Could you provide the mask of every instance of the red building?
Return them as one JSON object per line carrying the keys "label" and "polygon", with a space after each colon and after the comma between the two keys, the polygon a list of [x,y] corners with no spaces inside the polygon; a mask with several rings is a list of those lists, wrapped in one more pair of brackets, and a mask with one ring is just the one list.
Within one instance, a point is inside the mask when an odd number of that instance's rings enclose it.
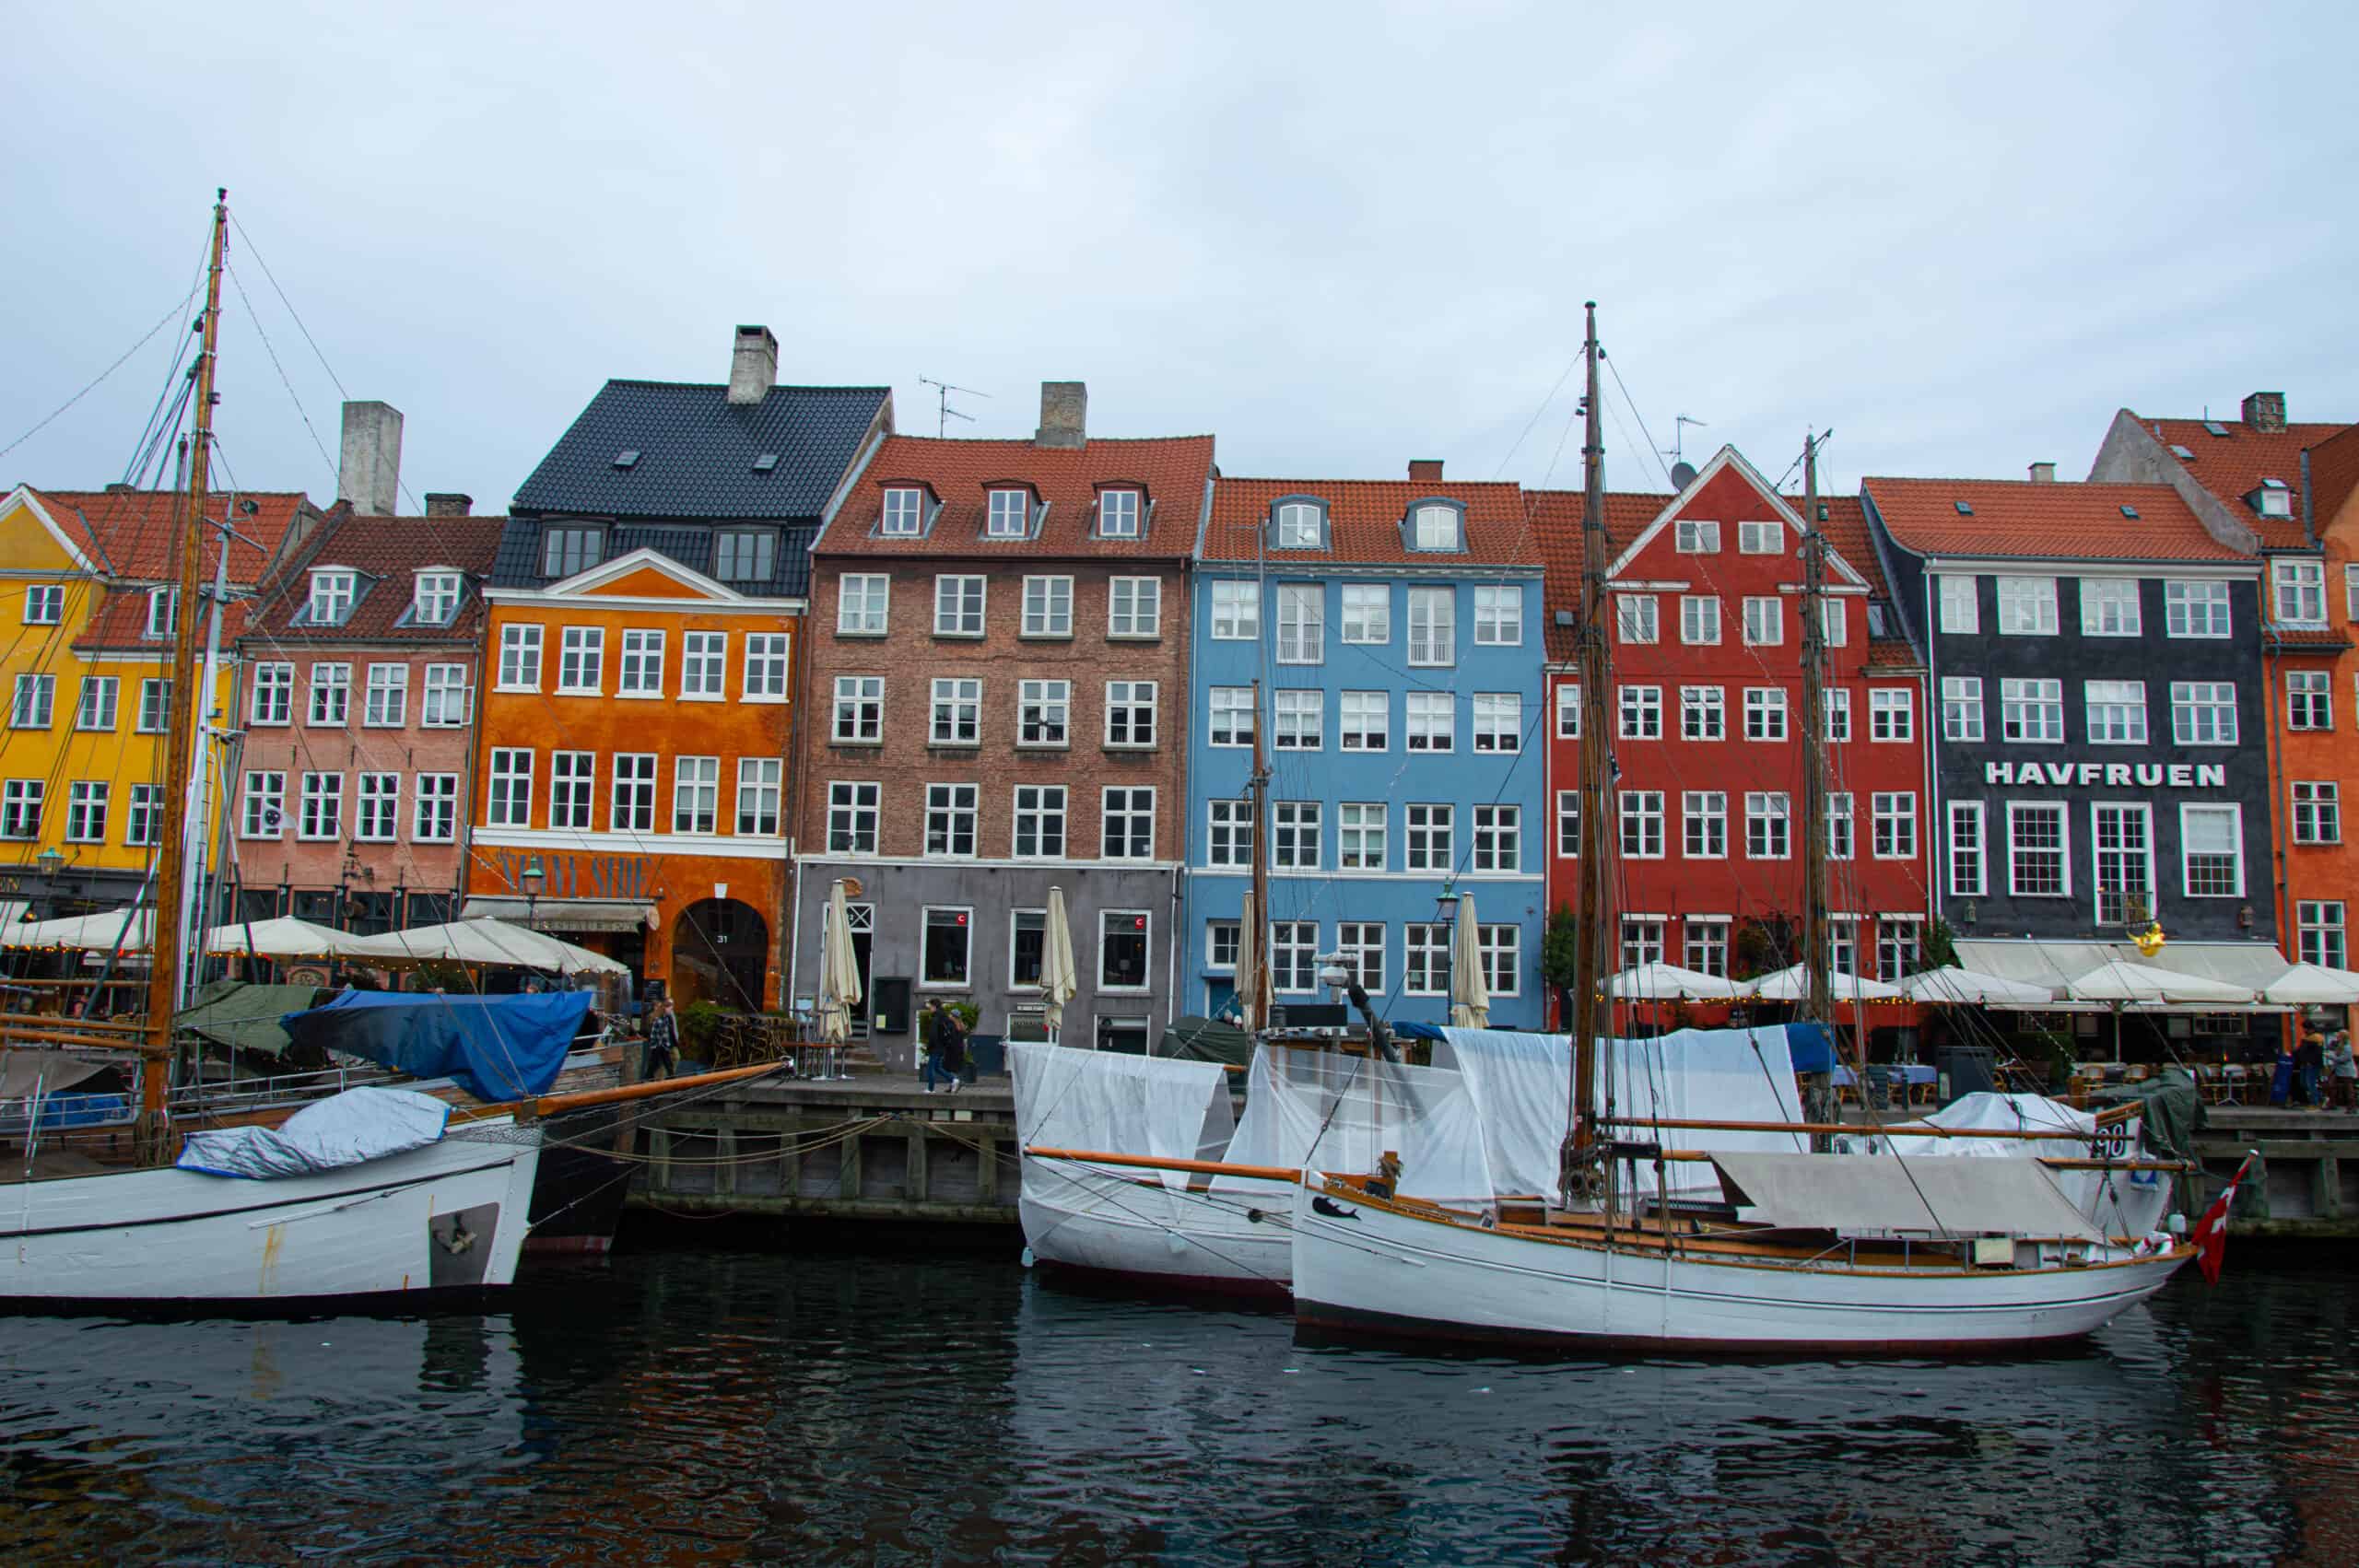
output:
{"label": "red building", "polygon": [[[1917,968],[1929,906],[1924,785],[1927,734],[1921,664],[1903,637],[1856,497],[1823,498],[1829,709],[1824,741],[1806,734],[1802,696],[1802,502],[1780,496],[1735,450],[1725,448],[1676,496],[1616,494],[1607,497],[1613,628],[1614,799],[1620,843],[1621,965],[1658,959],[1710,973],[1747,975],[1798,963],[1803,861],[1799,838],[1805,743],[1824,744],[1830,794],[1827,820],[1836,968],[1886,978]],[[1577,492],[1532,492],[1530,505],[1547,566],[1549,721],[1548,779],[1554,815],[1549,894],[1552,909],[1577,904],[1580,710],[1577,665],[1583,497]]]}

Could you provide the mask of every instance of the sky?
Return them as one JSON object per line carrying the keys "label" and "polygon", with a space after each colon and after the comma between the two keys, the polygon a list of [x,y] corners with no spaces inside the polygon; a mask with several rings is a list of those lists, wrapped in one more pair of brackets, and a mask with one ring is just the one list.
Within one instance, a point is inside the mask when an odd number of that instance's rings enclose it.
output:
{"label": "sky", "polygon": [[209,6],[16,4],[0,75],[11,127],[0,182],[14,226],[0,347],[0,482],[88,487],[123,477],[186,322],[217,184],[235,215],[222,349],[221,451],[239,486],[333,496],[338,405],[346,394],[402,409],[406,492],[464,491],[498,511],[606,377],[722,381],[736,322],[772,327],[783,381],[892,385],[901,430],[936,430],[934,379],[960,384],[955,435],[1028,437],[1044,380],[1085,380],[1093,436],[1215,434],[1224,474],[1309,478],[1396,477],[1413,457],[1445,459],[1449,476],[1579,486],[1576,401],[1583,300],[1600,303],[1610,486],[1656,489],[1682,414],[1691,460],[1732,442],[1771,477],[1790,469],[1806,429],[1833,430],[1822,484],[1848,492],[1864,473],[2020,478],[2034,460],[2083,476],[2114,411],[2229,414],[2254,389],[2283,390],[2294,419],[2359,419],[2357,120],[2345,108],[2359,8],[2319,5],[1636,6]]}

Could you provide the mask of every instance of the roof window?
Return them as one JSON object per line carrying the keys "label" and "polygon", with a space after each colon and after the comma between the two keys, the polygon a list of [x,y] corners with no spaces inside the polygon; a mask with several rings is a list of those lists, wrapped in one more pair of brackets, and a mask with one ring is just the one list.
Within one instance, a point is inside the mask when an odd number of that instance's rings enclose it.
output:
{"label": "roof window", "polygon": [[1974,516],[1974,509],[1970,503],[1961,499],[1953,502],[1957,514],[1963,516]]}
{"label": "roof window", "polygon": [[1464,549],[1462,508],[1458,503],[1443,500],[1420,501],[1413,508],[1411,517],[1411,547],[1419,551],[1458,552]]}
{"label": "roof window", "polygon": [[2259,515],[2270,518],[2287,518],[2292,515],[2290,488],[2280,479],[2264,477],[2259,487],[2247,498]]}
{"label": "roof window", "polygon": [[2140,519],[2140,513],[2133,505],[2122,504],[2119,508],[2120,514],[2126,519],[2135,521]]}
{"label": "roof window", "polygon": [[2205,419],[2202,425],[2208,434],[2215,438],[2227,438],[2230,433],[2225,425],[2216,420]]}
{"label": "roof window", "polygon": [[2180,444],[2173,443],[2169,449],[2174,455],[2186,462],[2193,462],[2195,453],[2189,448]]}
{"label": "roof window", "polygon": [[627,471],[632,469],[638,462],[641,454],[640,449],[625,449],[618,451],[613,461],[612,466],[617,470]]}
{"label": "roof window", "polygon": [[775,470],[778,462],[778,454],[774,452],[764,452],[756,456],[751,466],[756,473],[767,474]]}

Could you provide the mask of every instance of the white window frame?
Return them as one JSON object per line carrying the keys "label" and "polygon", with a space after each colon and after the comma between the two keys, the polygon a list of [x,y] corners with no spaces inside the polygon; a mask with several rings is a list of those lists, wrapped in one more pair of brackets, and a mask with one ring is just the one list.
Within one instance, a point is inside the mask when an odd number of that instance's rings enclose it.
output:
{"label": "white window frame", "polygon": [[601,626],[565,626],[561,629],[559,667],[557,695],[599,696],[603,695],[603,670],[605,629]]}
{"label": "white window frame", "polygon": [[1629,860],[1660,860],[1667,857],[1665,792],[1661,790],[1624,790],[1618,792],[1617,811],[1623,859]]}
{"label": "white window frame", "polygon": [[1160,578],[1119,576],[1109,579],[1108,636],[1109,639],[1151,640],[1160,638]]}
{"label": "white window frame", "polygon": [[1981,676],[1942,676],[1942,739],[1946,742],[1982,743],[1985,738],[1985,720]]}
{"label": "white window frame", "polygon": [[285,833],[287,817],[285,808],[287,776],[284,770],[261,769],[246,771],[241,784],[240,838],[251,840],[282,840]]}
{"label": "white window frame", "polygon": [[[1978,898],[1988,896],[1989,848],[1984,802],[1980,801],[1953,801],[1946,803],[1947,832],[1946,877],[1949,895],[1957,897]],[[1961,875],[1961,854],[1971,857],[1972,877]],[[1958,829],[1962,824],[1970,824],[1970,843],[1962,843]]]}
{"label": "white window frame", "polygon": [[[2151,802],[2096,801],[2089,802],[2090,821],[2089,847],[2092,861],[2091,887],[2095,919],[2099,926],[2118,926],[2130,917],[2126,899],[2133,895],[2142,900],[2145,919],[2153,919],[2159,912],[2156,893],[2155,837]],[[2135,863],[2143,885],[2107,888],[2105,869],[2108,857]],[[2135,824],[2140,842],[2134,850],[2118,847],[2108,848],[2106,843],[2108,814],[2119,822]],[[2126,900],[2119,908],[2107,909],[2108,896]]]}
{"label": "white window frame", "polygon": [[1018,710],[1015,745],[1020,750],[1069,750],[1072,734],[1072,682],[1062,679],[1020,679],[1017,684]]}
{"label": "white window frame", "polygon": [[1340,639],[1344,644],[1379,646],[1390,643],[1392,586],[1380,584],[1344,584],[1340,587]]}
{"label": "white window frame", "polygon": [[[1015,787],[1011,831],[1010,856],[1012,860],[1049,861],[1065,859],[1070,840],[1070,794],[1066,786],[1025,784]],[[1034,848],[1028,853],[1023,849],[1028,824]],[[1053,836],[1054,849],[1047,847]]]}
{"label": "white window frame", "polygon": [[351,667],[348,662],[314,662],[311,668],[306,726],[342,729],[348,727]]}
{"label": "white window frame", "polygon": [[2331,845],[2341,843],[2339,782],[2331,780],[2289,780],[2293,843],[2305,846]]}
{"label": "white window frame", "polygon": [[[2242,827],[2241,802],[2182,802],[2179,808],[2182,891],[2186,897],[2241,898],[2246,896],[2248,874]],[[2198,893],[2192,885],[2191,862],[2195,853],[2189,827],[2190,817],[2215,813],[2224,814],[2230,823],[2235,867],[2235,887],[2223,893]]]}
{"label": "white window frame", "polygon": [[358,773],[353,836],[354,842],[391,843],[397,840],[401,815],[401,773],[371,770]]}
{"label": "white window frame", "polygon": [[2140,584],[2135,579],[2083,578],[2079,582],[2081,635],[2089,638],[2138,638],[2143,635]]}
{"label": "white window frame", "polygon": [[492,747],[490,754],[485,801],[485,825],[491,827],[530,828],[531,823],[535,753],[532,748]]}
{"label": "white window frame", "polygon": [[2060,636],[2057,597],[2057,579],[2051,576],[2001,576],[1996,578],[1999,612],[1998,632],[2002,636]]}
{"label": "white window frame", "polygon": [[750,704],[785,704],[791,700],[792,634],[784,632],[748,632],[743,636],[742,682],[739,701]]}
{"label": "white window frame", "polygon": [[1719,554],[1721,548],[1720,523],[1715,521],[1681,518],[1674,521],[1674,551],[1678,554]]}
{"label": "white window frame", "polygon": [[1749,647],[1768,647],[1782,646],[1784,639],[1784,603],[1778,596],[1747,596],[1743,599],[1743,645]]}
{"label": "white window frame", "polygon": [[2271,603],[2274,619],[2278,625],[2318,627],[2327,626],[2325,575],[2324,561],[2312,558],[2280,558],[2271,562]]}
{"label": "white window frame", "polygon": [[980,843],[980,786],[972,782],[930,782],[926,787],[926,805],[924,854],[927,859],[966,860],[977,858]]}
{"label": "white window frame", "polygon": [[1030,537],[1034,509],[1033,497],[1027,489],[1003,486],[988,490],[985,537],[996,540],[1019,540]]}
{"label": "white window frame", "polygon": [[1877,860],[1913,860],[1918,857],[1919,840],[1917,794],[1906,790],[1872,792],[1872,857]]}
{"label": "white window frame", "polygon": [[1472,750],[1477,754],[1507,755],[1520,754],[1522,725],[1520,693],[1477,693],[1473,696],[1470,731]]}
{"label": "white window frame", "polygon": [[984,684],[979,677],[936,677],[932,680],[928,745],[939,748],[972,748],[980,746],[980,722]]}
{"label": "white window frame", "polygon": [[1681,642],[1688,646],[1716,646],[1722,640],[1720,599],[1716,595],[1681,595]]}
{"label": "white window frame", "polygon": [[1658,643],[1660,630],[1659,602],[1654,594],[1620,591],[1614,595],[1616,642],[1625,646],[1647,646]]}
{"label": "white window frame", "polygon": [[1258,720],[1253,687],[1214,686],[1207,689],[1206,745],[1216,748],[1240,748],[1251,746]]}
{"label": "white window frame", "polygon": [[1482,965],[1488,992],[1493,999],[1512,999],[1520,996],[1522,969],[1520,942],[1521,928],[1512,923],[1477,923],[1478,960]]}
{"label": "white window frame", "polygon": [[417,625],[446,626],[455,619],[463,591],[463,575],[454,571],[421,570],[417,575],[414,585],[413,619]]}
{"label": "white window frame", "polygon": [[641,700],[661,698],[665,695],[666,632],[654,628],[627,628],[622,631],[616,697]]}
{"label": "white window frame", "polygon": [[1325,629],[1324,584],[1281,582],[1276,587],[1276,645],[1274,658],[1277,663],[1294,665],[1318,665],[1322,663]]}
{"label": "white window frame", "polygon": [[[2006,858],[2008,896],[2014,898],[2071,898],[2073,895],[2070,804],[2060,801],[2012,801],[2005,802],[2007,825]],[[2044,856],[2054,854],[2059,885],[2053,889],[2026,890],[2023,874],[2023,857],[2027,851]],[[2022,825],[2025,821],[2051,816],[2057,827],[2054,847],[2024,845]]]}
{"label": "white window frame", "polygon": [[2223,639],[2231,637],[2233,617],[2231,584],[2222,579],[2166,579],[2165,583],[2165,637],[2185,639]]}
{"label": "white window frame", "polygon": [[467,680],[467,665],[454,662],[433,662],[425,666],[420,718],[421,728],[464,728],[472,720],[471,691]]}
{"label": "white window frame", "polygon": [[1310,872],[1323,869],[1323,813],[1321,802],[1273,801],[1270,802],[1271,868],[1274,871]]}
{"label": "white window frame", "polygon": [[832,780],[828,781],[827,852],[832,856],[874,856],[878,852],[881,831],[882,784],[874,780]]}
{"label": "white window frame", "polygon": [[715,755],[684,755],[675,757],[673,823],[674,834],[712,835],[719,832],[719,758]]}
{"label": "white window frame", "polygon": [[1070,639],[1074,634],[1074,578],[1069,575],[1027,575],[1022,581],[1020,638],[1035,639]]}
{"label": "white window frame", "polygon": [[2091,745],[2147,745],[2150,733],[2143,681],[2083,681],[2084,739]]}
{"label": "white window frame", "polygon": [[680,699],[684,701],[726,701],[729,634],[723,631],[684,631]]}
{"label": "white window frame", "polygon": [[120,681],[117,676],[84,676],[76,707],[75,728],[79,731],[111,732],[116,729],[118,719]]}
{"label": "white window frame", "polygon": [[1386,690],[1344,690],[1339,694],[1338,727],[1340,751],[1372,754],[1389,752],[1391,733],[1391,693]]}
{"label": "white window frame", "polygon": [[1784,791],[1746,791],[1745,796],[1745,860],[1783,860],[1792,858],[1793,824],[1790,794]]}
{"label": "white window frame", "polygon": [[2287,730],[2291,731],[2319,731],[2333,730],[2331,672],[2326,671],[2287,670],[2284,673]]}
{"label": "white window frame", "polygon": [[296,666],[288,661],[266,661],[254,665],[254,681],[249,712],[249,724],[259,727],[284,727],[291,724]]}
{"label": "white window frame", "polygon": [[1254,817],[1251,802],[1234,799],[1214,799],[1207,802],[1206,868],[1214,870],[1250,870],[1256,843]]}
{"label": "white window frame", "polygon": [[1523,591],[1519,585],[1476,585],[1473,590],[1474,642],[1477,646],[1504,647],[1522,646]]}
{"label": "white window frame", "polygon": [[1662,713],[1662,687],[1650,684],[1627,684],[1617,688],[1617,738],[1625,740],[1661,740],[1663,734]]}
{"label": "white window frame", "polygon": [[1384,872],[1389,866],[1389,802],[1346,802],[1339,803],[1337,868],[1341,871]]}
{"label": "white window frame", "polygon": [[1555,688],[1555,734],[1557,739],[1577,741],[1580,738],[1583,708],[1580,685],[1576,683],[1560,683]]}
{"label": "white window frame", "polygon": [[883,489],[877,533],[884,537],[917,537],[923,533],[926,509],[923,491],[916,487],[889,486]]}
{"label": "white window frame", "polygon": [[[1097,990],[1099,995],[1144,995],[1152,989],[1154,978],[1153,911],[1144,908],[1106,908],[1099,911],[1097,955],[1096,968]],[[1120,934],[1135,936],[1140,947],[1139,981],[1135,984],[1119,984],[1109,977],[1108,956],[1117,921],[1133,922],[1129,930]]]}
{"label": "white window frame", "polygon": [[839,636],[872,637],[888,634],[891,578],[889,573],[843,573],[838,579],[838,618],[836,629]]}
{"label": "white window frame", "polygon": [[1234,579],[1215,579],[1209,584],[1210,636],[1212,640],[1257,640],[1260,636],[1260,584],[1255,581]]}
{"label": "white window frame", "polygon": [[544,627],[537,624],[508,624],[501,626],[499,655],[496,690],[537,692],[541,689]]}
{"label": "white window frame", "polygon": [[2065,729],[2062,681],[2055,677],[2002,678],[2001,688],[2001,724],[2000,740],[2008,744],[2062,744]]}
{"label": "white window frame", "polygon": [[988,595],[988,578],[980,574],[945,574],[935,575],[933,627],[933,635],[938,638],[981,638],[986,635]]}
{"label": "white window frame", "polygon": [[104,844],[111,807],[111,780],[75,780],[70,783],[64,841],[68,843]]}
{"label": "white window frame", "polygon": [[1679,688],[1681,720],[1680,739],[1689,742],[1714,742],[1727,739],[1724,687],[1718,685],[1684,685]]}
{"label": "white window frame", "polygon": [[1978,578],[1972,574],[1944,573],[1937,575],[1939,603],[1939,623],[1942,633],[1956,635],[1979,635]]}
{"label": "white window frame", "polygon": [[1913,690],[1906,687],[1870,687],[1870,743],[1912,743],[1914,734]]}
{"label": "white window frame", "polygon": [[1100,858],[1109,860],[1152,861],[1156,857],[1157,790],[1153,786],[1134,785],[1101,786]]}
{"label": "white window frame", "polygon": [[311,571],[305,610],[306,624],[316,626],[342,626],[349,617],[358,599],[358,573],[349,568],[319,568]]}
{"label": "white window frame", "polygon": [[1433,755],[1449,754],[1455,752],[1455,703],[1451,693],[1410,691],[1403,695],[1403,746],[1407,752]]}
{"label": "white window frame", "polygon": [[1403,864],[1404,872],[1450,873],[1455,868],[1455,805],[1446,802],[1410,802],[1404,804]]}
{"label": "white window frame", "polygon": [[1455,641],[1455,590],[1450,588],[1412,587],[1407,591],[1408,663],[1414,667],[1453,667],[1457,663]]}
{"label": "white window frame", "polygon": [[883,743],[883,720],[886,680],[884,676],[839,675],[833,678],[829,743],[834,745],[877,745]]}
{"label": "white window frame", "polygon": [[432,772],[415,775],[412,841],[419,843],[454,843],[457,835],[459,775],[455,773]]}
{"label": "white window frame", "polygon": [[656,829],[657,770],[659,757],[657,753],[616,753],[610,758],[609,830],[617,833],[653,833]]}
{"label": "white window frame", "polygon": [[734,832],[741,837],[778,837],[782,825],[783,760],[774,756],[740,757],[734,795]]}
{"label": "white window frame", "polygon": [[[2172,732],[2174,743],[2181,746],[2234,747],[2239,745],[2238,693],[2235,682],[2177,682],[2171,683]],[[2208,726],[2211,734],[2202,733]]]}
{"label": "white window frame", "polygon": [[1683,858],[1694,860],[1725,860],[1728,856],[1728,795],[1721,790],[1684,790],[1682,796]]}
{"label": "white window frame", "polygon": [[1129,486],[1109,486],[1097,492],[1096,535],[1103,539],[1136,539],[1142,532],[1141,520],[1144,510],[1141,492]]}
{"label": "white window frame", "polygon": [[1496,802],[1473,805],[1471,871],[1520,875],[1523,867],[1520,806]]}
{"label": "white window frame", "polygon": [[1271,740],[1272,751],[1316,752],[1324,749],[1324,691],[1318,688],[1280,688],[1273,693]]}
{"label": "white window frame", "polygon": [[550,831],[587,832],[595,830],[596,753],[584,750],[557,749],[551,752],[550,789],[546,823]]}
{"label": "white window frame", "polygon": [[1784,554],[1786,528],[1782,521],[1776,520],[1740,521],[1738,526],[1740,554],[1778,556]]}
{"label": "white window frame", "polygon": [[29,584],[25,591],[22,624],[29,626],[54,626],[62,624],[65,591],[64,584]]}
{"label": "white window frame", "polygon": [[344,776],[339,772],[304,772],[302,778],[297,836],[298,841],[332,842],[342,837],[342,807],[344,801]]}
{"label": "white window frame", "polygon": [[363,728],[403,728],[406,723],[410,668],[406,663],[372,662],[367,665]]}
{"label": "white window frame", "polygon": [[1160,744],[1159,708],[1159,683],[1153,681],[1119,680],[1106,682],[1102,746],[1110,750],[1150,750]]}
{"label": "white window frame", "polygon": [[1789,707],[1786,691],[1781,687],[1746,687],[1744,691],[1744,740],[1753,743],[1774,743],[1786,742],[1790,731]]}

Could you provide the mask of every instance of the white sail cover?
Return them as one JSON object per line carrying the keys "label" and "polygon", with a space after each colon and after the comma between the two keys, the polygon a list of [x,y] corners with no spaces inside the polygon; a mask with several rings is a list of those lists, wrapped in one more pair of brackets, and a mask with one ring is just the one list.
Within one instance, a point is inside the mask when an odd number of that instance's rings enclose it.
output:
{"label": "white sail cover", "polygon": [[1831,1231],[1846,1236],[1963,1236],[2005,1235],[2103,1241],[2104,1235],[2059,1188],[2044,1166],[2030,1161],[1935,1160],[1904,1161],[1886,1155],[1716,1153],[1713,1158],[1729,1199],[1773,1226]]}
{"label": "white sail cover", "polygon": [[[1224,1066],[1215,1063],[1144,1057],[1035,1043],[1010,1043],[1006,1047],[1013,1080],[1019,1147],[1045,1146],[1190,1160],[1220,1160],[1236,1129]],[[1166,1188],[1184,1190],[1191,1177],[1184,1170],[1160,1173]],[[1025,1181],[1049,1181],[1051,1162],[1027,1164]]]}
{"label": "white sail cover", "polygon": [[[1229,1162],[1372,1176],[1385,1153],[1398,1153],[1402,1166],[1400,1192],[1430,1199],[1485,1203],[1494,1194],[1474,1097],[1463,1074],[1437,1068],[1420,1068],[1334,1051],[1263,1047],[1258,1047],[1250,1067],[1246,1112],[1230,1144]],[[1282,1185],[1223,1176],[1213,1184],[1216,1192],[1284,1191]]]}
{"label": "white sail cover", "polygon": [[[2131,1117],[2099,1130],[2095,1114],[2036,1094],[1985,1092],[1966,1094],[1922,1120],[1900,1124],[1887,1133],[1848,1134],[1836,1140],[1838,1153],[1893,1153],[1913,1160],[1930,1157],[2137,1159],[2142,1156],[2141,1118]],[[2158,1226],[2167,1207],[2171,1187],[2165,1172],[2101,1168],[2049,1171],[2058,1187],[2083,1213],[2110,1235],[2142,1235]],[[1909,1127],[1932,1126],[1959,1130],[2061,1130],[2088,1135],[2090,1142],[2048,1139],[1991,1138],[1938,1138],[1907,1135]]]}
{"label": "white sail cover", "polygon": [[364,1087],[348,1090],[299,1111],[278,1128],[245,1127],[188,1133],[177,1163],[181,1169],[214,1176],[264,1179],[308,1175],[353,1165],[432,1144],[441,1139],[452,1107],[437,1098],[413,1091]]}

